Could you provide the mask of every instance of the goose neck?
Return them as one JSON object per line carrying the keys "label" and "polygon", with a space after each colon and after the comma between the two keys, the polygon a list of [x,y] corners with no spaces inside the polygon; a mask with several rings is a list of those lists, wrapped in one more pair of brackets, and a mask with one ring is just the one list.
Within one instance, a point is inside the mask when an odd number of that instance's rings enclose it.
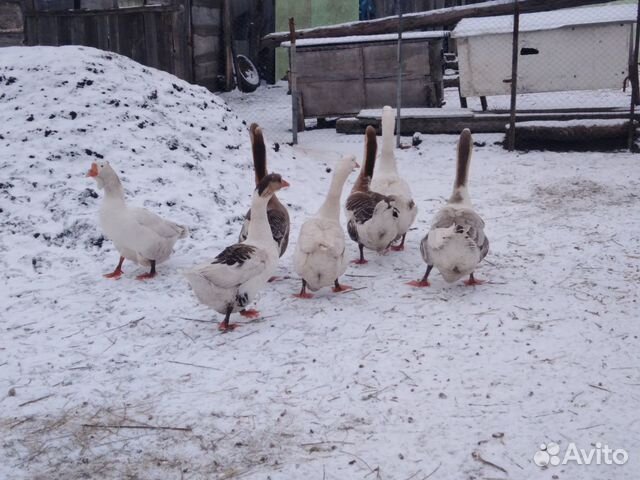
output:
{"label": "goose neck", "polygon": [[332,179],[328,193],[323,204],[318,212],[318,216],[334,219],[339,219],[340,213],[340,201],[344,185],[349,175],[350,171],[336,170]]}
{"label": "goose neck", "polygon": [[262,197],[255,192],[253,197],[251,207],[251,220],[249,223],[247,240],[260,241],[267,239],[271,237],[271,232],[268,220],[267,211],[267,205],[269,200]]}

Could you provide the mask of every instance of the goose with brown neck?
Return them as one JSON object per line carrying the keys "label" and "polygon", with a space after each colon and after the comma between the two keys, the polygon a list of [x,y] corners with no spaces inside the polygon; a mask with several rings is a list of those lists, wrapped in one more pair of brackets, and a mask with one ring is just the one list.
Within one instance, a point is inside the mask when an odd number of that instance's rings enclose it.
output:
{"label": "goose with brown neck", "polygon": [[471,202],[468,190],[469,169],[472,152],[472,137],[469,129],[463,129],[458,142],[456,175],[452,193],[448,202],[436,215],[430,230],[421,242],[421,253],[424,260],[427,264],[427,268],[423,278],[419,281],[410,282],[412,286],[423,287],[430,286],[428,278],[433,267],[437,268],[447,283],[452,283],[468,275],[467,285],[476,285],[483,282],[474,277],[474,272],[480,262],[487,255],[489,248],[489,241],[484,232],[485,223],[475,211]]}
{"label": "goose with brown neck", "polygon": [[278,248],[272,237],[271,229],[268,220],[267,210],[269,201],[277,191],[290,185],[278,173],[264,175],[254,192],[251,207],[252,219],[248,226],[247,238],[242,242],[226,247],[213,261],[202,264],[183,272],[199,301],[225,316],[218,328],[225,332],[232,329],[237,325],[229,324],[230,315],[238,311],[244,316],[250,318],[258,318],[259,312],[245,308],[265,286],[275,271],[279,258]]}
{"label": "goose with brown neck", "polygon": [[372,126],[368,126],[365,133],[365,148],[364,161],[360,173],[348,198],[345,207],[348,221],[347,230],[350,238],[358,244],[360,256],[354,263],[361,264],[367,263],[364,257],[364,248],[370,249],[379,252],[385,251],[393,240],[398,237],[398,211],[395,197],[381,194],[370,189],[371,179],[374,173],[377,149],[376,131]]}
{"label": "goose with brown neck", "polygon": [[314,295],[306,292],[307,288],[312,291],[316,291],[323,287],[334,286],[333,291],[337,293],[351,288],[339,282],[339,277],[345,273],[347,266],[347,261],[345,255],[345,234],[340,222],[340,200],[344,185],[349,175],[359,166],[354,156],[345,156],[340,161],[334,173],[328,193],[324,202],[316,214],[302,225],[294,255],[294,268],[302,280],[302,287],[300,293],[294,296],[301,298],[310,298]]}
{"label": "goose with brown neck", "polygon": [[384,195],[393,195],[396,199],[396,204],[399,213],[398,220],[398,236],[399,244],[391,246],[392,250],[399,251],[404,250],[404,246],[406,235],[417,216],[417,206],[413,199],[409,185],[399,174],[394,149],[395,141],[394,136],[395,110],[386,105],[383,109],[381,122],[382,128],[382,148],[371,183],[371,189]]}
{"label": "goose with brown neck", "polygon": [[94,178],[99,188],[104,189],[105,195],[100,210],[99,219],[100,225],[106,237],[112,241],[120,254],[119,262],[113,272],[103,275],[107,278],[117,279],[123,274],[122,267],[125,259],[150,268],[148,273],[137,276],[138,280],[153,278],[156,274],[156,266],[169,258],[178,239],[183,238],[188,234],[188,229],[173,222],[168,221],[145,209],[127,206],[123,188],[118,175],[107,161],[92,164],[87,176]]}
{"label": "goose with brown neck", "polygon": [[[280,257],[284,254],[288,246],[290,227],[290,221],[287,208],[281,203],[275,194],[270,198],[267,208],[267,215],[272,234],[273,240],[277,243]],[[252,123],[249,130],[251,142],[256,186],[267,174],[266,148],[262,130],[256,123]],[[239,237],[239,242],[246,240],[248,233],[248,228],[251,221],[251,210],[249,210],[246,215]]]}

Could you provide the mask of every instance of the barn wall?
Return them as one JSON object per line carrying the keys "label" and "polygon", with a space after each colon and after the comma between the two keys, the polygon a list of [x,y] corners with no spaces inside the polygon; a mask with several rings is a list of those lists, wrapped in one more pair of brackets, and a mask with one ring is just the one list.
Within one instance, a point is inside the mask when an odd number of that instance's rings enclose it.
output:
{"label": "barn wall", "polygon": [[274,76],[275,54],[273,49],[263,49],[261,40],[264,36],[275,31],[275,0],[234,0],[232,6],[232,15],[234,44],[236,53],[244,55],[251,59],[259,70],[261,78],[271,83],[274,83]]}
{"label": "barn wall", "polygon": [[[118,5],[135,2],[143,4],[145,0],[23,0],[25,33],[12,34],[30,45],[84,45],[117,52],[146,65],[172,73],[181,78],[204,86],[212,90],[220,89],[219,79],[224,73],[224,64],[222,30],[222,10],[223,0],[154,0],[153,5],[118,10]],[[5,5],[11,5],[11,0],[0,0],[0,45],[8,44],[12,37],[2,31],[3,25],[8,24]],[[81,6],[84,10],[72,10],[74,3]]]}
{"label": "barn wall", "polygon": [[222,34],[223,0],[192,0],[191,9],[192,36],[193,46],[193,66],[194,82],[215,91],[220,87],[218,79],[224,72]]}
{"label": "barn wall", "polygon": [[189,0],[180,0],[186,2],[171,5],[138,7],[122,9],[115,8],[100,10],[59,10],[43,11],[36,8],[25,10],[25,40],[27,45],[84,45],[119,53],[145,65],[166,71],[188,81],[193,81],[193,68],[190,38],[191,32]]}
{"label": "barn wall", "polygon": [[[304,117],[326,117],[358,114],[362,109],[381,108],[385,105],[396,106],[397,64],[397,45],[395,41],[341,44],[336,45],[300,47],[297,52],[298,87],[302,97]],[[406,61],[402,69],[402,106],[416,108],[441,106],[443,98],[440,52],[442,48],[442,39],[415,39],[406,42],[403,48]]]}
{"label": "barn wall", "polygon": [[0,0],[0,47],[19,45],[23,44],[24,34],[24,25],[20,2],[18,1],[4,1]]}

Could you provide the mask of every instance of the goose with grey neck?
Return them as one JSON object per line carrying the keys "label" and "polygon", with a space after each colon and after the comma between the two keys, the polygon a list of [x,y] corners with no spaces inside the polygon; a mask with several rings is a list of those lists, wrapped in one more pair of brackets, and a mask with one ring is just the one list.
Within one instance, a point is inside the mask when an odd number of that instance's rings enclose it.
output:
{"label": "goose with grey neck", "polygon": [[99,188],[104,189],[105,194],[100,210],[99,219],[100,225],[106,237],[112,241],[120,254],[119,262],[114,271],[103,276],[110,278],[117,279],[123,274],[122,267],[125,259],[150,268],[148,273],[137,276],[138,280],[153,278],[156,274],[156,266],[169,258],[178,239],[186,237],[189,229],[178,224],[163,219],[159,216],[143,208],[130,207],[126,205],[123,187],[117,174],[108,162],[93,162],[87,176],[94,178]]}
{"label": "goose with grey neck", "polygon": [[457,170],[452,194],[448,202],[436,215],[430,230],[421,242],[421,254],[428,266],[422,280],[410,282],[412,286],[423,287],[431,286],[427,278],[434,266],[442,275],[446,282],[452,283],[468,275],[467,285],[476,285],[483,282],[474,277],[474,272],[480,262],[487,255],[489,248],[489,241],[484,232],[485,223],[475,211],[470,199],[468,188],[469,169],[472,151],[472,136],[469,130],[465,128],[460,135],[457,152]]}
{"label": "goose with grey neck", "polygon": [[372,126],[368,126],[365,133],[365,157],[360,173],[348,198],[345,207],[348,221],[347,230],[350,238],[358,244],[360,256],[354,263],[361,264],[367,263],[364,257],[364,247],[379,252],[384,252],[398,235],[398,211],[395,197],[381,194],[370,189],[371,179],[374,173],[377,149],[376,131]]}

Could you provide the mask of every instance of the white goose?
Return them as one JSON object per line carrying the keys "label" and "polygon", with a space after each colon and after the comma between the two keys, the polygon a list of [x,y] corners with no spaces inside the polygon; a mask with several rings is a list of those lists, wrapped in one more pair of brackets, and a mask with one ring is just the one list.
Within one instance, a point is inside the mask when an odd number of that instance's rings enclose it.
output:
{"label": "white goose", "polygon": [[306,292],[307,287],[312,291],[316,291],[323,287],[334,285],[333,291],[337,293],[351,288],[345,285],[340,285],[339,278],[346,270],[348,262],[345,257],[345,236],[344,231],[340,224],[340,199],[344,185],[350,173],[354,171],[359,166],[354,156],[345,156],[340,161],[334,173],[328,193],[324,202],[316,214],[302,225],[294,255],[294,269],[302,279],[302,287],[300,293],[294,296],[301,298],[312,298],[312,294]]}
{"label": "white goose", "polygon": [[384,106],[382,114],[382,150],[371,183],[371,190],[386,195],[393,195],[396,199],[396,206],[398,210],[398,235],[402,241],[396,246],[390,246],[392,250],[400,251],[404,249],[406,234],[417,217],[417,207],[412,198],[412,194],[408,183],[399,176],[394,150],[394,134],[395,112],[390,106]]}
{"label": "white goose", "polygon": [[143,208],[128,207],[125,202],[124,190],[117,174],[108,162],[93,162],[87,176],[95,178],[98,188],[104,188],[105,194],[100,210],[99,219],[101,227],[106,237],[112,241],[120,254],[119,262],[114,271],[103,276],[116,279],[123,275],[122,266],[125,259],[132,261],[140,265],[150,267],[150,272],[137,276],[138,280],[153,278],[156,274],[156,265],[161,263],[168,259],[177,240],[188,235],[188,228],[163,219],[157,215]]}
{"label": "white goose", "polygon": [[398,211],[395,205],[396,201],[393,196],[387,196],[370,190],[369,186],[374,172],[377,148],[376,131],[372,126],[368,126],[365,133],[365,158],[363,166],[345,206],[348,221],[347,228],[350,238],[358,244],[360,256],[354,263],[361,264],[368,263],[364,258],[363,250],[365,247],[382,253],[398,235]]}
{"label": "white goose", "polygon": [[231,313],[239,311],[244,317],[255,318],[260,314],[254,310],[246,310],[245,308],[265,286],[277,267],[279,256],[279,247],[273,240],[267,216],[267,206],[270,199],[277,191],[290,185],[276,173],[266,175],[259,183],[253,195],[251,207],[251,221],[248,227],[248,234],[245,241],[227,247],[211,262],[196,266],[188,271],[183,272],[200,302],[225,315],[223,322],[218,326],[220,330],[225,331],[235,328],[235,324],[228,324]]}
{"label": "white goose", "polygon": [[427,264],[426,272],[421,281],[410,282],[412,286],[424,287],[429,286],[428,277],[434,265],[448,283],[454,282],[465,276],[469,275],[469,279],[464,282],[468,285],[475,285],[483,282],[474,278],[474,271],[481,260],[487,255],[489,247],[489,241],[484,232],[484,222],[478,214],[474,211],[467,188],[468,175],[472,149],[472,139],[470,129],[463,129],[459,139],[457,153],[457,172],[452,194],[446,206],[441,209],[436,216],[430,230],[421,242],[421,253],[424,260]]}

